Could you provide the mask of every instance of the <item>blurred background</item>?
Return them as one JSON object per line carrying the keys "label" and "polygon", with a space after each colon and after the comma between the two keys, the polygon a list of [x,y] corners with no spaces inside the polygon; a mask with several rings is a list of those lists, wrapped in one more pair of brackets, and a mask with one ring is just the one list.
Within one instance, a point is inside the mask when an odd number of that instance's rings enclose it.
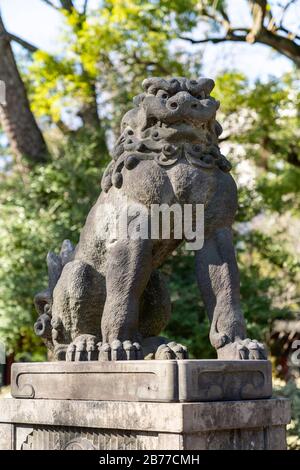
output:
{"label": "blurred background", "polygon": [[[213,77],[216,85],[213,95],[222,102],[218,118],[224,129],[220,139],[222,151],[233,164],[233,173],[239,188],[239,209],[234,230],[241,281],[242,306],[247,320],[249,336],[266,342],[273,361],[275,392],[293,399],[293,420],[289,428],[289,448],[300,448],[300,219],[300,129],[299,73],[300,65],[300,0],[106,0],[0,0],[0,78],[6,85],[6,104],[0,103],[0,343],[6,352],[6,366],[0,364],[0,386],[9,383],[9,365],[14,361],[37,361],[46,359],[46,350],[32,330],[36,316],[32,298],[47,285],[46,252],[59,250],[62,240],[68,238],[75,244],[89,209],[99,194],[102,173],[109,160],[109,150],[118,133],[120,118],[131,106],[133,96],[140,93],[142,80],[149,76]],[[209,324],[195,283],[192,253],[180,250],[163,267],[172,293],[173,317],[165,334],[188,345],[193,358],[215,358],[208,340]]]}

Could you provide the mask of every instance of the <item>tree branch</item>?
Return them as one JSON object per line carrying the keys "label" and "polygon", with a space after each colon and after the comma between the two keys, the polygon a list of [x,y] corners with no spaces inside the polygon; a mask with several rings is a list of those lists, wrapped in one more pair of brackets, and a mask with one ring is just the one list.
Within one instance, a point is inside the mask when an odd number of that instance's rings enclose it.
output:
{"label": "tree branch", "polygon": [[242,42],[246,40],[246,37],[230,37],[230,38],[226,36],[224,37],[215,37],[207,38],[200,40],[195,40],[192,38],[187,37],[183,36],[179,36],[179,40],[180,39],[188,41],[193,44],[204,44],[210,42],[211,42],[215,44],[224,42],[229,41],[240,41]]}
{"label": "tree branch", "polygon": [[51,2],[53,1],[47,0],[40,0],[49,6],[59,11],[60,9],[60,8],[56,6],[56,5]]}
{"label": "tree branch", "polygon": [[32,53],[37,52],[38,48],[27,41],[15,35],[8,32],[7,31],[5,27],[0,13],[0,39],[2,38],[3,39],[9,42],[9,41],[13,41],[19,44],[30,52]]}
{"label": "tree branch", "polygon": [[130,60],[127,61],[128,65],[132,65],[137,64],[142,65],[145,67],[151,67],[149,66],[157,67],[157,68],[160,72],[164,74],[168,74],[168,71],[160,62],[152,61],[145,60],[139,57],[135,51],[133,53],[133,62]]}
{"label": "tree branch", "polygon": [[89,0],[85,0],[82,13],[83,16],[86,16],[88,4]]}
{"label": "tree branch", "polygon": [[290,39],[292,38],[300,40],[300,36],[295,33],[293,33],[284,27],[282,26],[281,26],[277,29],[279,30],[286,34],[287,34]]}
{"label": "tree branch", "polygon": [[[257,38],[256,38],[255,42],[266,45],[271,47],[278,52],[284,55],[294,62],[300,68],[300,45],[296,43],[292,40],[287,37],[278,34],[263,28],[261,32]],[[249,30],[241,28],[229,31],[225,36],[221,37],[210,37],[199,40],[184,36],[179,36],[179,39],[186,40],[193,44],[201,44],[211,42],[215,44],[224,42],[228,41],[235,42],[249,42],[249,36]],[[248,34],[244,35],[234,34],[239,31],[242,32],[248,33]]]}
{"label": "tree branch", "polygon": [[38,48],[27,41],[11,33],[7,33],[6,35],[8,39],[8,40],[13,41],[17,43],[27,50],[31,53],[34,53],[38,51]]}
{"label": "tree branch", "polygon": [[251,6],[252,4],[251,11],[253,22],[251,29],[248,35],[247,41],[250,43],[255,42],[256,38],[258,38],[264,28],[264,21],[266,14],[267,1],[265,0],[250,0]]}
{"label": "tree branch", "polygon": [[274,33],[265,29],[257,40],[257,42],[270,46],[274,49],[287,57],[291,60],[296,64],[299,69],[300,66],[300,45],[296,43],[292,40],[287,37],[278,34],[274,34]]}
{"label": "tree branch", "polygon": [[222,18],[222,23],[224,27],[226,32],[227,32],[232,29],[231,26],[231,22],[228,15],[225,10],[224,10],[222,6],[220,9],[220,13],[223,19]]}
{"label": "tree branch", "polygon": [[[71,0],[60,0],[60,6],[55,5],[52,0],[40,0],[49,6],[57,10],[58,11],[63,10],[61,9],[68,11],[70,14],[74,6],[73,1]],[[87,3],[87,1],[84,2]]]}
{"label": "tree branch", "polygon": [[75,8],[72,0],[60,0],[61,6],[61,8],[69,12],[70,14],[74,8]]}
{"label": "tree branch", "polygon": [[285,6],[283,6],[280,20],[279,21],[280,29],[282,29],[283,24],[285,16],[290,6],[295,3],[295,0],[289,0]]}
{"label": "tree branch", "polygon": [[239,41],[243,42],[247,40],[246,39],[247,35],[238,35],[234,33],[238,32],[242,32],[249,33],[249,29],[243,28],[239,28],[232,30],[229,32],[223,37],[210,37],[202,39],[194,39],[190,37],[183,36],[179,36],[179,40],[180,39],[188,41],[193,44],[201,44],[209,42],[215,43],[219,43],[227,41]]}

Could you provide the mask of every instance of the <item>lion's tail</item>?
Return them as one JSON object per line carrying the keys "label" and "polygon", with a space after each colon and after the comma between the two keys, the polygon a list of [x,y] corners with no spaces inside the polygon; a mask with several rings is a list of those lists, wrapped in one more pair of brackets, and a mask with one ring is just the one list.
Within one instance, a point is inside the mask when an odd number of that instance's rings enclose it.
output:
{"label": "lion's tail", "polygon": [[54,289],[61,275],[64,266],[69,262],[73,260],[74,256],[75,248],[69,240],[64,240],[61,247],[59,255],[52,252],[48,252],[46,260],[48,269],[48,288],[43,291],[36,294],[34,298],[34,302],[37,313],[38,312],[39,316],[34,326],[34,330],[37,336],[42,337],[47,345],[50,349],[53,347],[51,330],[51,326],[53,294]]}

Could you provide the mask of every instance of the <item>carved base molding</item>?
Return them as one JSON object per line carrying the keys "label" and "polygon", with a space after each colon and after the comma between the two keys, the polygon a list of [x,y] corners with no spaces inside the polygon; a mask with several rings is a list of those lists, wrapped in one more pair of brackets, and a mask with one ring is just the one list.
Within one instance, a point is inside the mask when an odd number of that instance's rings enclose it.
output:
{"label": "carved base molding", "polygon": [[231,361],[213,360],[167,360],[163,361],[142,361],[88,362],[20,363],[12,365],[12,395],[16,398],[94,400],[125,401],[189,402],[231,400],[243,400],[269,398],[272,394],[271,362],[264,360]]}
{"label": "carved base molding", "polygon": [[0,449],[17,449],[21,450],[40,449],[74,450],[78,449],[101,450],[190,450],[213,449],[284,449],[286,445],[285,427],[290,421],[290,404],[288,400],[269,398],[272,392],[271,365],[268,361],[171,360],[160,361],[79,362],[75,363],[61,362],[28,364],[22,363],[13,365],[12,382],[12,393],[14,398],[0,400]]}
{"label": "carved base molding", "polygon": [[190,403],[166,403],[107,401],[11,399],[2,399],[0,403],[0,449],[18,449],[22,450],[39,449],[75,450],[79,449],[96,450],[129,450],[133,449],[152,450],[253,449],[286,449],[285,427],[290,420],[290,402],[285,399],[265,399],[241,401],[206,402]]}

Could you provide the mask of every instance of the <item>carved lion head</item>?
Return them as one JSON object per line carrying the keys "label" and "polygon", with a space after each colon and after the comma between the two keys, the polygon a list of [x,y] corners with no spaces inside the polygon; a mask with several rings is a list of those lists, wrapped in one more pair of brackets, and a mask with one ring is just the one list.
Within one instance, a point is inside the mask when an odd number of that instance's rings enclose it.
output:
{"label": "carved lion head", "polygon": [[186,158],[192,165],[208,169],[217,167],[224,171],[229,171],[231,167],[228,161],[220,152],[218,145],[218,138],[222,131],[222,127],[216,120],[216,114],[220,103],[209,95],[214,87],[214,80],[207,78],[200,78],[196,81],[185,78],[172,78],[168,79],[153,77],[144,80],[142,85],[144,92],[134,98],[133,102],[136,106],[125,114],[121,123],[121,134],[112,152],[113,161],[105,173],[102,182],[102,188],[106,191],[112,186],[121,187],[123,179],[122,174],[123,167],[130,169],[134,168],[140,160],[155,160],[158,165],[169,166],[174,164],[182,158]]}

